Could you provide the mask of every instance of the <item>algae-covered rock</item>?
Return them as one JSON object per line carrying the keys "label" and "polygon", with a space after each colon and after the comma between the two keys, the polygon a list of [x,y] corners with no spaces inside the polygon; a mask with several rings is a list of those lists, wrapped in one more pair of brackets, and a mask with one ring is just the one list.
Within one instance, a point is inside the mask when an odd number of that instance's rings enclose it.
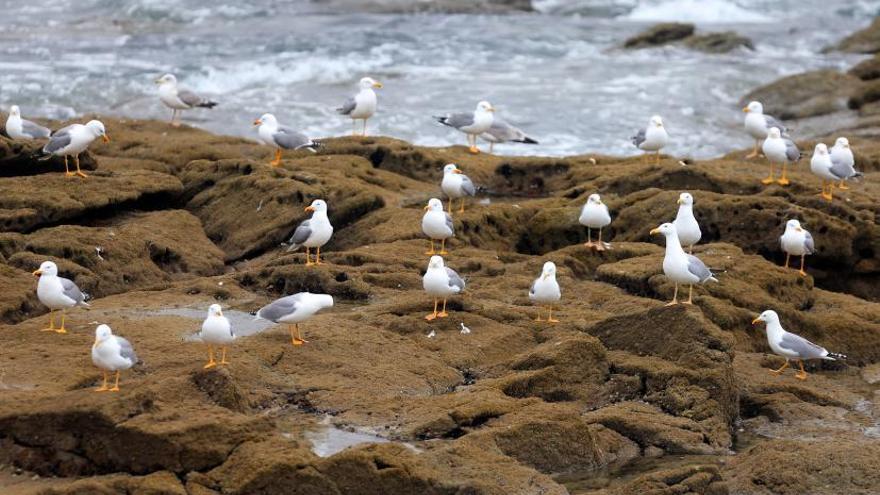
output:
{"label": "algae-covered rock", "polygon": [[695,28],[694,24],[686,23],[663,23],[656,25],[637,35],[626,40],[623,45],[626,48],[641,48],[662,45],[670,42],[682,40],[694,34]]}

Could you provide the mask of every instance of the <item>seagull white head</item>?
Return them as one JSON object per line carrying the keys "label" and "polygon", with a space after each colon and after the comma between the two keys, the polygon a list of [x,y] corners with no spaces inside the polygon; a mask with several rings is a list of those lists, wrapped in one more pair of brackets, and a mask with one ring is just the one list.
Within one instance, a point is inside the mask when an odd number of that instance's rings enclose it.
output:
{"label": "seagull white head", "polygon": [[542,271],[542,278],[545,279],[552,277],[555,277],[556,271],[556,265],[552,261],[548,261],[544,263]]}
{"label": "seagull white head", "polygon": [[684,192],[682,193],[681,193],[677,202],[679,205],[683,205],[692,206],[693,204],[693,197],[690,193]]}
{"label": "seagull white head", "polygon": [[20,115],[20,110],[19,106],[13,104],[10,108],[9,112],[10,116],[14,116],[19,117]]}
{"label": "seagull white head", "polygon": [[839,137],[835,142],[835,146],[840,147],[847,148],[851,147],[850,146],[848,139],[844,137]]}
{"label": "seagull white head", "polygon": [[104,341],[113,335],[111,329],[108,325],[104,324],[100,324],[96,329],[95,334],[96,338],[95,343],[96,345]]}
{"label": "seagull white head", "polygon": [[743,112],[750,113],[763,114],[763,107],[761,103],[757,101],[751,101],[747,106],[743,108]]}
{"label": "seagull white head", "polygon": [[671,235],[677,234],[677,231],[674,225],[670,223],[665,223],[652,230],[651,229],[650,234],[652,235],[660,233],[667,237]]}
{"label": "seagull white head", "polygon": [[443,171],[444,175],[451,174],[461,174],[461,172],[455,164],[450,163],[450,164],[445,165]]}
{"label": "seagull white head", "polygon": [[91,120],[84,126],[89,129],[96,138],[101,137],[104,142],[109,142],[110,138],[106,134],[105,128],[103,123],[97,120]]}
{"label": "seagull white head", "polygon": [[309,206],[305,207],[304,211],[315,212],[322,212],[326,213],[327,209],[327,205],[325,201],[320,199],[315,199]]}
{"label": "seagull white head", "polygon": [[428,268],[431,269],[441,269],[445,267],[444,261],[442,257],[437,255],[435,255],[430,258]]}
{"label": "seagull white head", "polygon": [[479,112],[495,112],[494,108],[489,102],[485,101],[481,101],[477,104],[476,111]]}
{"label": "seagull white head", "polygon": [[661,128],[664,126],[662,119],[659,115],[653,115],[650,120],[650,124],[656,127]]}
{"label": "seagull white head", "polygon": [[777,313],[773,310],[766,310],[755,318],[752,322],[753,325],[763,321],[763,322],[768,323],[779,322],[779,317]]}
{"label": "seagull white head", "polygon": [[443,211],[443,204],[439,199],[435,198],[431,198],[428,202],[424,209],[427,211]]}
{"label": "seagull white head", "polygon": [[771,127],[768,131],[768,138],[777,139],[781,138],[781,134],[780,129],[779,129],[775,127]]}
{"label": "seagull white head", "polygon": [[38,277],[43,275],[50,276],[57,276],[58,271],[57,266],[54,262],[50,261],[44,261],[37,270],[33,272],[33,275]]}
{"label": "seagull white head", "polygon": [[786,226],[786,230],[794,230],[798,232],[802,232],[804,230],[803,229],[800,222],[796,219],[792,219],[787,221]]}
{"label": "seagull white head", "polygon": [[602,203],[601,199],[599,194],[594,193],[589,196],[587,201],[592,204],[601,205]]}
{"label": "seagull white head", "polygon": [[177,84],[177,78],[172,74],[168,73],[156,79],[155,82],[158,85],[170,84],[175,85]]}
{"label": "seagull white head", "polygon": [[217,304],[213,304],[209,306],[208,311],[208,316],[211,317],[223,317],[221,305]]}
{"label": "seagull white head", "polygon": [[254,121],[254,126],[266,125],[270,127],[277,127],[277,120],[273,114],[269,113],[265,113],[259,118]]}
{"label": "seagull white head", "polygon": [[826,155],[828,154],[828,150],[827,146],[823,143],[819,143],[815,145],[814,154],[819,155]]}
{"label": "seagull white head", "polygon": [[360,80],[359,85],[360,89],[365,89],[374,88],[378,89],[383,87],[382,83],[379,82],[370,77],[365,77]]}

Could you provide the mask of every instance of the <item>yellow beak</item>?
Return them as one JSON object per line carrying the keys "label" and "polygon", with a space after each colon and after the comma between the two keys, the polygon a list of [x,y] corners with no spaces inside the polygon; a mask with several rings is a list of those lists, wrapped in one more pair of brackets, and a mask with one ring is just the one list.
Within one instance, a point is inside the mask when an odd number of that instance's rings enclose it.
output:
{"label": "yellow beak", "polygon": [[743,107],[742,111],[746,113],[748,113],[750,111],[748,107]]}
{"label": "yellow beak", "polygon": [[659,233],[661,233],[660,232],[659,228],[655,228],[650,231],[650,234],[653,235]]}
{"label": "yellow beak", "polygon": [[223,310],[218,310],[217,314],[222,317],[223,316],[222,311]]}
{"label": "yellow beak", "polygon": [[427,204],[423,209],[425,210],[423,211],[427,211],[429,208],[429,207]]}
{"label": "yellow beak", "polygon": [[315,208],[311,206],[308,206],[304,208],[304,211],[310,212],[314,212],[315,210]]}
{"label": "yellow beak", "polygon": [[760,322],[760,316],[758,317],[756,317],[752,322],[753,326],[754,325]]}
{"label": "yellow beak", "polygon": [[677,205],[678,203],[679,205],[683,203],[682,199],[679,198],[677,201]]}
{"label": "yellow beak", "polygon": [[161,78],[158,78],[154,80],[154,83],[158,85],[159,84],[161,84]]}
{"label": "yellow beak", "polygon": [[489,107],[488,110],[489,112],[493,112],[493,113],[495,112],[495,108],[493,107]]}
{"label": "yellow beak", "polygon": [[42,271],[38,269],[31,273],[36,277],[39,277],[42,273]]}
{"label": "yellow beak", "polygon": [[98,338],[96,336],[96,338],[94,342],[93,347],[97,346],[99,343],[100,342]]}
{"label": "yellow beak", "polygon": [[802,232],[803,230],[801,227],[797,227],[795,230],[798,232]]}
{"label": "yellow beak", "polygon": [[372,86],[375,88],[379,89],[383,88],[383,84],[382,83],[377,81],[378,82],[374,82]]}
{"label": "yellow beak", "polygon": [[112,140],[106,134],[102,136],[102,138],[104,143],[108,143]]}
{"label": "yellow beak", "polygon": [[462,171],[458,169],[454,169],[453,172],[455,174],[462,174]]}
{"label": "yellow beak", "polygon": [[262,123],[263,122],[259,119],[256,119],[253,123],[254,126],[260,126]]}

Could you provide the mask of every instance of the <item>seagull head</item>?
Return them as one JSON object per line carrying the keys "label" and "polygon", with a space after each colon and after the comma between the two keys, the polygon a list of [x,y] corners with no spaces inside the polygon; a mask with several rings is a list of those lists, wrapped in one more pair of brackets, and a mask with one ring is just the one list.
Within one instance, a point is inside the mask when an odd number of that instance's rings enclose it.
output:
{"label": "seagull head", "polygon": [[827,146],[823,143],[819,143],[815,145],[814,154],[819,155],[826,155],[828,154],[828,150]]}
{"label": "seagull head", "polygon": [[383,84],[377,81],[370,77],[365,77],[360,80],[359,85],[361,89],[367,89],[374,88],[379,89],[383,87]]}
{"label": "seagull head", "polygon": [[588,198],[588,203],[596,205],[599,205],[603,204],[602,202],[599,194],[593,193]]}
{"label": "seagull head", "polygon": [[20,117],[20,110],[19,106],[13,104],[10,108],[9,112],[10,116]]}
{"label": "seagull head", "polygon": [[213,304],[209,306],[208,311],[208,316],[211,317],[223,317],[221,305],[219,304]]}
{"label": "seagull head", "polygon": [[113,335],[111,329],[108,325],[104,324],[100,324],[96,329],[95,334],[95,345],[97,345],[111,337]]}
{"label": "seagull head", "polygon": [[460,169],[454,164],[450,163],[450,164],[445,165],[443,171],[444,175],[451,174],[460,174],[462,173]]}
{"label": "seagull head", "polygon": [[684,192],[685,193],[681,193],[677,202],[680,205],[685,205],[692,206],[693,204],[693,197],[690,193]]}
{"label": "seagull head", "polygon": [[439,199],[435,198],[431,198],[428,202],[424,209],[424,210],[429,211],[443,211],[443,204]]}
{"label": "seagull head", "polygon": [[766,310],[755,318],[752,322],[753,326],[761,322],[769,323],[776,322],[778,323],[779,319],[778,314],[773,310]]}
{"label": "seagull head", "polygon": [[91,120],[84,126],[89,129],[95,137],[101,137],[104,142],[110,142],[109,136],[107,136],[105,128],[103,123],[97,120]]}
{"label": "seagull head", "polygon": [[57,276],[58,271],[57,266],[54,262],[50,261],[44,261],[37,270],[33,271],[33,275],[37,277],[44,275],[51,276]]}
{"label": "seagull head", "polygon": [[850,146],[848,139],[844,137],[839,137],[835,142],[835,147],[849,148]]}
{"label": "seagull head", "polygon": [[430,258],[428,268],[431,269],[441,269],[445,267],[444,261],[442,257],[437,255],[435,255]]}
{"label": "seagull head", "polygon": [[170,84],[175,85],[177,84],[177,78],[172,74],[168,73],[156,79],[154,82],[158,85]]}
{"label": "seagull head", "polygon": [[650,125],[660,128],[664,127],[664,125],[662,119],[659,115],[655,115],[651,117],[650,121]]}
{"label": "seagull head", "polygon": [[542,279],[547,279],[555,276],[556,272],[556,265],[552,261],[548,261],[544,263],[542,271]]}
{"label": "seagull head", "polygon": [[650,235],[659,234],[663,234],[664,236],[668,236],[676,233],[676,229],[674,225],[670,223],[665,223],[650,231]]}
{"label": "seagull head", "polygon": [[277,127],[277,120],[273,114],[269,113],[265,113],[259,118],[254,121],[254,126],[258,126],[265,125],[272,127]]}
{"label": "seagull head", "polygon": [[793,230],[797,232],[803,232],[803,229],[800,222],[796,219],[792,219],[787,221],[786,226],[786,230]]}
{"label": "seagull head", "polygon": [[315,199],[309,206],[305,207],[304,211],[313,212],[327,212],[327,206],[326,202],[320,199]]}
{"label": "seagull head", "polygon": [[494,108],[489,102],[485,101],[481,101],[477,104],[476,111],[482,113],[487,112],[491,112],[489,113],[496,112]]}
{"label": "seagull head", "polygon": [[759,115],[763,113],[763,107],[761,103],[757,101],[751,101],[747,106],[742,109],[743,112],[748,113],[755,113]]}
{"label": "seagull head", "polygon": [[781,138],[781,130],[775,127],[772,127],[768,129],[768,138],[774,139],[778,139]]}

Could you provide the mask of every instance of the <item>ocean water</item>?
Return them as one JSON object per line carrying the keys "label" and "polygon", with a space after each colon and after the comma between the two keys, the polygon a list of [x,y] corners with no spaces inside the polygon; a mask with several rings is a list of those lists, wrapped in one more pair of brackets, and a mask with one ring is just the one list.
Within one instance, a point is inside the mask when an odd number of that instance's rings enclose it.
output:
{"label": "ocean water", "polygon": [[[257,137],[250,123],[263,112],[274,112],[281,122],[320,138],[351,133],[351,121],[333,111],[355,90],[356,80],[367,74],[383,82],[378,115],[370,121],[370,132],[397,137],[423,145],[463,144],[465,137],[434,122],[430,116],[452,111],[471,111],[478,100],[490,100],[504,119],[517,124],[542,143],[536,146],[506,145],[495,148],[502,154],[568,155],[582,153],[635,154],[628,138],[654,114],[662,115],[673,140],[668,150],[682,156],[709,157],[752,144],[741,128],[740,97],[754,87],[787,75],[818,68],[845,69],[862,57],[821,51],[824,47],[867,25],[880,11],[880,0],[535,0],[538,13],[504,15],[364,14],[356,1],[330,4],[300,0],[253,0],[247,3],[224,0],[0,0],[5,25],[0,34],[0,109],[18,103],[26,116],[67,118],[86,113],[168,119],[171,113],[158,101],[153,80],[165,72],[174,72],[183,85],[221,102],[215,109],[185,112],[185,122],[217,133]],[[702,32],[734,30],[752,38],[758,49],[721,55],[706,55],[675,46],[628,52],[617,48],[623,40],[656,22],[671,20],[694,22]]]}

